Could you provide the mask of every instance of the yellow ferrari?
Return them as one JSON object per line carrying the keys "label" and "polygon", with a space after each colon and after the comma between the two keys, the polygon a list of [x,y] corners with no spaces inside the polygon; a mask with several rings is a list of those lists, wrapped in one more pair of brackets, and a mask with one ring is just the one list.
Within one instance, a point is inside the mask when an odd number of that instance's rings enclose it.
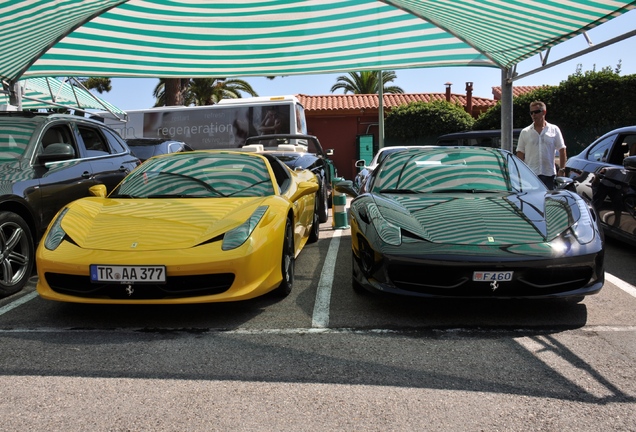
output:
{"label": "yellow ferrari", "polygon": [[38,247],[36,256],[38,276],[37,291],[42,298],[67,302],[125,304],[169,304],[235,301],[253,298],[272,291],[281,296],[289,295],[294,281],[294,262],[304,245],[318,240],[319,225],[316,195],[319,187],[316,176],[308,170],[293,171],[272,155],[226,151],[195,151],[153,157],[132,172],[107,196],[103,184],[91,187],[93,196],[77,200],[63,208],[52,221]]}

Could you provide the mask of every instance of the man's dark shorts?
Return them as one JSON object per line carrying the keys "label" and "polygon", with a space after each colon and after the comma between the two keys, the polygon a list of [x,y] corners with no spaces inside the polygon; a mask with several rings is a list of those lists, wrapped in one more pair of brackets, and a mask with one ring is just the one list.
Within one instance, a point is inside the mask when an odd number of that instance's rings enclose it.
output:
{"label": "man's dark shorts", "polygon": [[554,188],[554,182],[555,176],[552,176],[538,175],[539,179],[544,183],[549,190],[553,190]]}

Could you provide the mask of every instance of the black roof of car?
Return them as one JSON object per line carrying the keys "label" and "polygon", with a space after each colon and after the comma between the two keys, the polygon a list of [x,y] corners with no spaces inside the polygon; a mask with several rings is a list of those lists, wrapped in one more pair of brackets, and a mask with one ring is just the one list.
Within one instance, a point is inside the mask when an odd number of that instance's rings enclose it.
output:
{"label": "black roof of car", "polygon": [[110,127],[99,121],[91,117],[87,117],[66,113],[37,112],[27,111],[0,111],[0,120],[8,118],[12,118],[14,119],[19,118],[27,120],[30,120],[41,123],[57,119],[65,120],[84,121],[98,124],[106,128],[110,129]]}
{"label": "black roof of car", "polygon": [[171,139],[153,138],[130,138],[125,140],[128,145],[131,146],[154,145],[161,144],[165,142],[177,142],[182,143],[182,141],[175,140]]}
{"label": "black roof of car", "polygon": [[[472,138],[493,137],[501,135],[501,129],[494,129],[492,130],[477,130],[457,132],[442,135],[438,137],[438,140],[443,139],[468,138]],[[513,131],[513,136],[518,136],[523,128],[514,128]]]}

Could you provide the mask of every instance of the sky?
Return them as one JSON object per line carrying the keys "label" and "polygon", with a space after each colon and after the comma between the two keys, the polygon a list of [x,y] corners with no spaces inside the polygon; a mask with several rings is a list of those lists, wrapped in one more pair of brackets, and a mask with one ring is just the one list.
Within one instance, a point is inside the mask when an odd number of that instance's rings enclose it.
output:
{"label": "sky", "polygon": [[[466,82],[473,82],[473,96],[488,98],[492,98],[492,87],[501,86],[501,71],[497,68],[473,67],[394,69],[397,77],[391,84],[402,88],[405,93],[444,93],[446,89],[445,83],[452,82],[451,91],[458,94],[465,94]],[[632,37],[582,56],[515,81],[513,86],[557,85],[575,73],[579,64],[582,71],[597,70],[607,67],[615,69],[620,62],[622,76],[636,74],[636,35]],[[336,83],[339,76],[347,75],[346,72],[329,74],[285,76],[269,80],[263,77],[239,77],[249,83],[259,96],[271,96],[296,94],[317,95],[344,94],[341,89],[331,94],[330,89]],[[154,105],[153,91],[158,82],[157,78],[112,78],[112,91],[96,95],[123,110],[147,109]],[[636,10],[632,10],[588,32],[591,42],[596,45],[636,29]],[[588,48],[588,43],[582,34],[551,49],[548,59],[554,61]],[[539,56],[535,56],[524,61],[517,65],[517,71],[520,75],[540,67],[541,63]],[[242,97],[250,97],[246,93]]]}

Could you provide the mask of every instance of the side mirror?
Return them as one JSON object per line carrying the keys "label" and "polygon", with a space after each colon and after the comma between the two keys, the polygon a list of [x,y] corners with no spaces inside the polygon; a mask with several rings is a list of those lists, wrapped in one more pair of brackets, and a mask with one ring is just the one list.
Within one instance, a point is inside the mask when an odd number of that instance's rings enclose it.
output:
{"label": "side mirror", "polygon": [[296,191],[292,196],[292,200],[294,201],[304,196],[309,195],[316,193],[319,189],[318,183],[312,182],[300,182]]}
{"label": "side mirror", "polygon": [[46,146],[43,152],[38,156],[38,160],[42,163],[67,160],[75,158],[75,151],[73,147],[69,144],[63,143],[54,143]]}
{"label": "side mirror", "polygon": [[568,177],[563,177],[557,176],[554,181],[555,187],[555,189],[560,190],[569,190],[573,192],[576,192],[573,179]]}
{"label": "side mirror", "polygon": [[355,162],[355,166],[359,168],[363,168],[367,165],[366,164],[365,160],[364,160],[360,159],[362,160],[358,160]]}
{"label": "side mirror", "polygon": [[333,156],[334,154],[334,149],[327,149],[326,151],[326,155],[329,156]]}
{"label": "side mirror", "polygon": [[623,165],[626,170],[632,171],[636,171],[636,155],[634,156],[630,156],[625,158],[623,162]]}
{"label": "side mirror", "polygon": [[93,196],[99,197],[101,198],[105,198],[107,194],[107,189],[105,185],[103,184],[99,184],[93,186],[89,188],[89,193]]}
{"label": "side mirror", "polygon": [[355,190],[353,186],[353,182],[350,180],[344,180],[338,182],[334,184],[334,188],[337,192],[345,194],[354,198],[358,196],[358,194],[356,190]]}

